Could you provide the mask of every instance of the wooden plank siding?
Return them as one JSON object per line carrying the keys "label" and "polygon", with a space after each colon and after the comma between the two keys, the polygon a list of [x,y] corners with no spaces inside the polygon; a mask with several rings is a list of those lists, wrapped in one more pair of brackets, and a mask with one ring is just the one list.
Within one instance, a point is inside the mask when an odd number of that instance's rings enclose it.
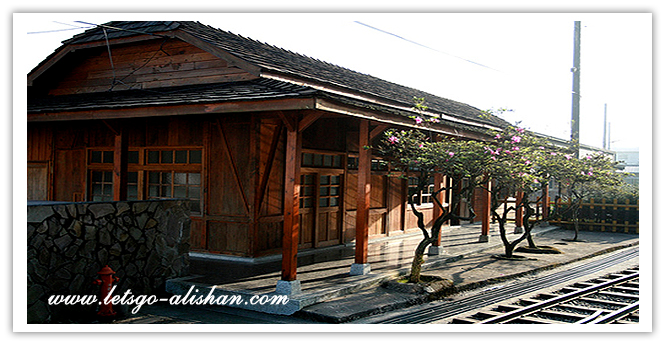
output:
{"label": "wooden plank siding", "polygon": [[51,191],[53,151],[53,134],[52,127],[45,124],[28,123],[28,130],[27,144],[27,200],[49,200],[51,197]]}
{"label": "wooden plank siding", "polygon": [[[49,94],[56,95],[101,92],[110,90],[143,89],[162,87],[250,80],[256,77],[237,67],[229,65],[226,61],[180,40],[170,39],[134,43],[111,47],[111,60],[106,47],[96,48],[95,53],[75,66],[50,90]],[[114,79],[122,82],[114,84]]]}
{"label": "wooden plank siding", "polygon": [[[192,216],[191,243],[193,250],[243,256],[259,256],[279,253],[282,247],[286,129],[276,112],[139,118],[122,120],[97,120],[64,122],[30,123],[29,159],[43,165],[33,165],[32,184],[42,186],[45,166],[53,171],[48,178],[49,199],[64,201],[89,201],[90,170],[94,165],[87,164],[91,150],[114,150],[114,128],[126,129],[129,150],[140,150],[199,148],[203,151],[203,161],[199,168],[202,175],[202,213]],[[303,168],[305,172],[316,172],[322,175],[341,174],[341,212],[312,214],[302,213],[298,223],[312,222],[316,231],[300,233],[300,244],[309,243],[324,246],[351,242],[355,235],[357,176],[356,170],[347,170],[345,161],[340,169]],[[405,180],[387,177],[385,172],[373,171],[370,176],[371,187],[369,219],[369,237],[373,238],[404,233],[405,228],[414,227],[411,215],[404,202],[406,186]],[[317,141],[317,135],[325,133],[326,126],[344,130],[349,124],[336,118],[318,118],[302,133],[308,142],[304,152],[341,155],[345,157],[349,154],[346,135],[331,141],[328,135],[321,141]],[[157,171],[166,165],[142,166],[145,171]],[[332,150],[320,150],[332,142]],[[188,171],[187,165],[176,168]],[[145,187],[147,176],[141,178]],[[146,161],[143,152],[139,159]],[[145,189],[139,195],[146,197]]]}

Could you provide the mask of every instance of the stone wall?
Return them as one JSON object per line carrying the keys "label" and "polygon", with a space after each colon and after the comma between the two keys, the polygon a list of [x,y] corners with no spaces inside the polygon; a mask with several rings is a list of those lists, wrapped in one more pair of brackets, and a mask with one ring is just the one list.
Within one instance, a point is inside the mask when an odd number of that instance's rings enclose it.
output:
{"label": "stone wall", "polygon": [[91,283],[98,278],[97,272],[106,265],[110,265],[120,279],[114,292],[118,294],[130,289],[133,295],[162,293],[166,279],[187,275],[189,267],[189,254],[190,218],[186,200],[154,200],[150,201],[63,203],[29,204],[27,222],[27,302],[29,323],[65,322],[89,322],[95,319],[97,305],[50,306],[47,299],[53,295],[99,295],[100,287]]}

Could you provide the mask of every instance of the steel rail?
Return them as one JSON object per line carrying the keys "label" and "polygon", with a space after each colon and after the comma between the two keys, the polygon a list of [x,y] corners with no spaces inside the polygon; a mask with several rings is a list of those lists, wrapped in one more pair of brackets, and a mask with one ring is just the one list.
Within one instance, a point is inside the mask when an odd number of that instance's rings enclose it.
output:
{"label": "steel rail", "polygon": [[639,277],[639,273],[634,273],[585,288],[574,291],[537,303],[496,316],[476,322],[480,324],[486,324],[505,323],[528,315],[543,309],[569,301],[590,294],[594,293],[615,285],[628,281],[633,280]]}
{"label": "steel rail", "polygon": [[598,324],[604,324],[609,323],[628,315],[639,309],[639,301],[633,303],[622,308],[612,312],[599,318],[593,320],[589,323]]}
{"label": "steel rail", "polygon": [[418,311],[405,315],[400,315],[383,320],[378,321],[375,323],[425,323],[445,318],[483,307],[525,294],[539,290],[545,287],[554,285],[587,275],[613,266],[624,261],[637,257],[639,254],[639,247],[628,250],[623,250],[601,259],[582,264],[565,271],[555,273],[526,282],[502,287],[472,296],[453,302]]}

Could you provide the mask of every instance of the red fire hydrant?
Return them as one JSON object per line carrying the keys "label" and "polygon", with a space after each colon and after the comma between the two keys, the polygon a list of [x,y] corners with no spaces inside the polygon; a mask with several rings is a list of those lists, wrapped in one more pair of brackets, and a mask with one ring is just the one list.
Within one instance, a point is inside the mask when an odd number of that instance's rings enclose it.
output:
{"label": "red fire hydrant", "polygon": [[[101,285],[100,300],[100,308],[97,315],[106,317],[113,316],[117,313],[113,310],[113,306],[109,296],[113,288],[113,283],[118,282],[119,278],[112,275],[117,272],[114,272],[108,265],[101,269],[98,273],[101,279],[94,280],[92,284]],[[107,296],[109,299],[108,303],[106,303]]]}

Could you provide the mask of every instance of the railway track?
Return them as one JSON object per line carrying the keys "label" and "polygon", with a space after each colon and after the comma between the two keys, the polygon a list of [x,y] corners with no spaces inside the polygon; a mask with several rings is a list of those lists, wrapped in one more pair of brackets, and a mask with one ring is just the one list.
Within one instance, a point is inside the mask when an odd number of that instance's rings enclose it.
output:
{"label": "railway track", "polygon": [[639,256],[639,247],[635,247],[613,253],[601,259],[588,262],[575,266],[570,269],[536,278],[526,282],[508,285],[493,286],[478,294],[450,302],[443,302],[438,305],[376,321],[374,323],[401,324],[414,324],[429,323],[442,320],[472,311],[482,309],[495,304],[560,284],[598,272]]}
{"label": "railway track", "polygon": [[626,324],[639,323],[639,276],[638,267],[634,268],[581,283],[576,283],[552,293],[541,293],[533,297],[522,299],[510,305],[502,304],[487,310],[478,312],[468,317],[453,319],[452,323],[461,324],[565,324],[569,323],[582,324],[598,324],[617,323]]}

